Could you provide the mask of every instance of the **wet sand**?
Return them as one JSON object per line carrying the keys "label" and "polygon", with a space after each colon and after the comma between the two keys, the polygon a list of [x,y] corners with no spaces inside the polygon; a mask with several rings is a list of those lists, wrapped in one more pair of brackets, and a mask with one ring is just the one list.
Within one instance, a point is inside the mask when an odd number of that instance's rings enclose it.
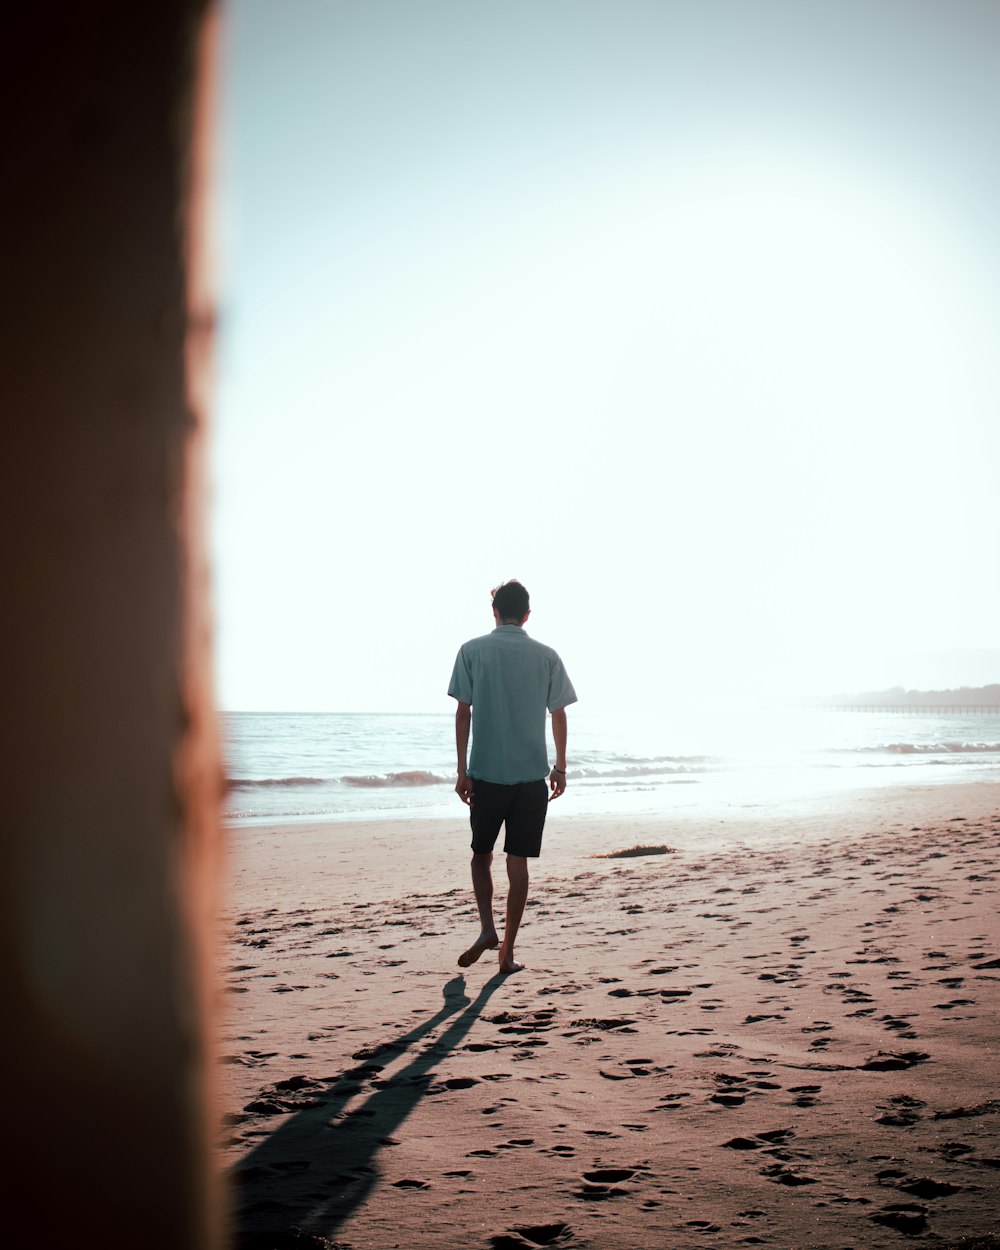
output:
{"label": "wet sand", "polygon": [[[998,921],[1000,794],[993,784],[888,789],[726,814],[725,820],[575,818],[568,798],[551,819],[516,952],[526,971],[501,978],[491,952],[464,972],[455,961],[476,935],[463,812],[446,821],[242,828],[232,836],[220,1073],[224,1121],[220,1161],[230,1178],[236,1244],[245,1247],[590,1247],[597,1248],[749,1246],[882,1250],[917,1238],[942,1248],[1000,1231],[1000,927]],[[594,858],[639,844],[674,847],[666,854]],[[506,880],[498,857],[498,902]]]}

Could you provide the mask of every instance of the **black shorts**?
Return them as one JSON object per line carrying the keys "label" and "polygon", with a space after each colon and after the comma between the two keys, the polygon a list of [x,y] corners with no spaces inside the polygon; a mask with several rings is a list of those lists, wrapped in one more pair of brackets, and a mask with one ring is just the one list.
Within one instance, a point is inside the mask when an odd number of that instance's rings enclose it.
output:
{"label": "black shorts", "polygon": [[508,785],[475,779],[470,814],[473,852],[484,854],[492,852],[502,824],[506,826],[504,849],[505,853],[526,857],[539,857],[541,848],[542,836],[548,805],[548,786],[545,779]]}

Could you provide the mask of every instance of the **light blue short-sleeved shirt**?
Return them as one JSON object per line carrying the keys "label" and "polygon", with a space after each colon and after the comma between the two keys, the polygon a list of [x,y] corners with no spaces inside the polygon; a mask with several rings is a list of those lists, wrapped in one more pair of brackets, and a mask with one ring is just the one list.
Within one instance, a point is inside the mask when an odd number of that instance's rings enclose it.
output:
{"label": "light blue short-sleeved shirt", "polygon": [[521,626],[504,623],[488,634],[466,642],[458,652],[448,692],[450,696],[472,706],[472,746],[468,774],[474,778],[507,785],[546,778],[549,772],[545,730],[545,713],[558,710],[578,700],[558,653],[529,637]]}

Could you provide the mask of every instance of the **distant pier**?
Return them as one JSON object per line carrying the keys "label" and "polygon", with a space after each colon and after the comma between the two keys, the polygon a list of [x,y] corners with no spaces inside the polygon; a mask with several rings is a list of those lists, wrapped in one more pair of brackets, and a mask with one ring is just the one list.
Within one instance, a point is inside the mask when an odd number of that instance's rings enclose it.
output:
{"label": "distant pier", "polygon": [[944,714],[957,715],[1000,714],[1000,704],[931,704],[855,703],[830,703],[817,706],[823,710],[829,710],[864,713]]}

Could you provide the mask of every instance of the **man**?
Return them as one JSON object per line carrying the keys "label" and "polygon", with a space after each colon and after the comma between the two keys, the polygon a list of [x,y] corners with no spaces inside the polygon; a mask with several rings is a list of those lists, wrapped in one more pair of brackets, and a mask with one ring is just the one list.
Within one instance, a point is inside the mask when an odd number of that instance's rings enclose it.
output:
{"label": "man", "polygon": [[[528,859],[539,857],[548,801],[562,795],[566,786],[567,706],[577,698],[557,652],[528,637],[523,627],[530,614],[529,592],[513,579],[493,591],[494,631],[463,644],[457,656],[448,693],[457,700],[456,731],[458,774],[456,793],[469,806],[472,835],[472,880],[481,926],[478,938],[457,960],[462,968],[476,962],[485,951],[499,948],[500,972],[513,973],[525,966],[514,961],[514,944],[528,894]],[[492,852],[502,824],[504,828],[509,885],[503,941],[499,941],[493,918]],[[549,770],[545,731],[545,712],[550,711],[556,763]],[[472,732],[471,760],[467,763],[470,728]]]}

